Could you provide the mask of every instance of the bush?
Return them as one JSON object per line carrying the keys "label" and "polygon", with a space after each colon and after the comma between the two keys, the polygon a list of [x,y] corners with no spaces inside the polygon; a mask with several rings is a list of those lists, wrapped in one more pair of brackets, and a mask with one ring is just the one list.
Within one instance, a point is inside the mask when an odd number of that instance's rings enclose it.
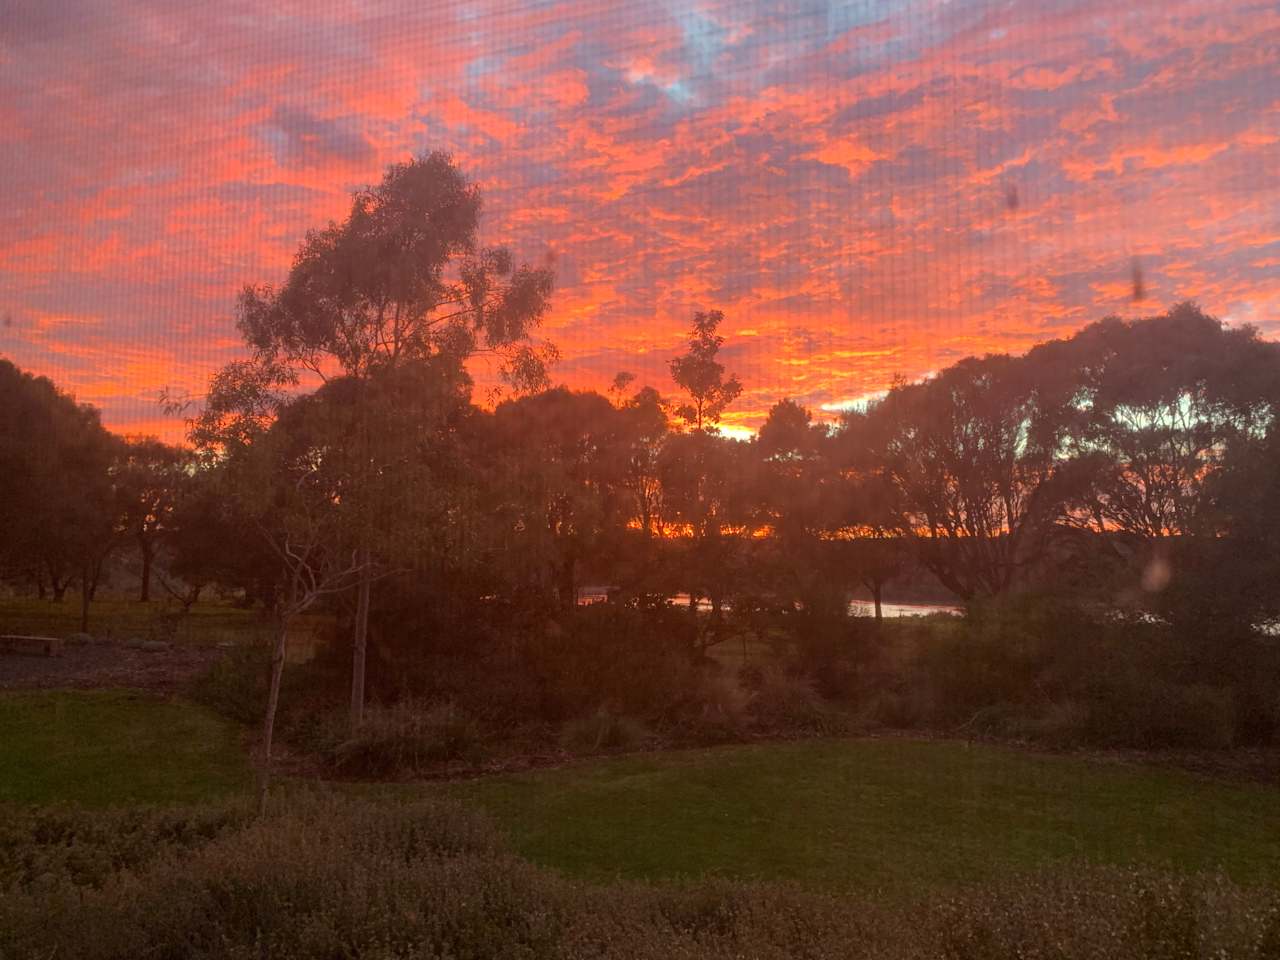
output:
{"label": "bush", "polygon": [[950,898],[936,906],[929,936],[939,946],[939,955],[956,960],[993,960],[1016,957],[1105,958],[1270,958],[1280,924],[1280,904],[1274,892],[1241,889],[1221,877],[1189,878],[1138,870],[1084,868],[1058,871],[1030,880],[1002,883],[982,891]]}
{"label": "bush", "polygon": [[145,808],[93,811],[50,808],[34,809],[0,807],[0,894],[48,892],[63,888],[97,887],[116,872],[137,870],[162,857],[187,855],[223,835],[244,826],[248,812],[237,807],[158,810]]}
{"label": "bush", "polygon": [[713,665],[703,670],[696,693],[696,698],[688,715],[681,720],[677,729],[683,739],[698,743],[721,743],[741,739],[751,720],[749,709],[751,695],[734,674]]}
{"label": "bush", "polygon": [[1217,749],[1232,746],[1235,736],[1235,709],[1231,691],[1202,685],[1178,685],[1157,678],[1112,677],[1094,684],[1089,701],[1087,736],[1092,743],[1148,749],[1179,747]]}
{"label": "bush", "polygon": [[584,716],[606,706],[619,713],[658,723],[686,713],[697,705],[701,666],[694,656],[688,613],[670,607],[636,608],[605,602],[577,609],[529,639],[526,651],[528,671],[537,679],[543,692],[543,718],[554,722]]}
{"label": "bush", "polygon": [[875,692],[861,709],[858,714],[866,725],[874,727],[880,726],[892,729],[911,729],[928,725],[933,715],[934,709],[926,684],[901,683]]}
{"label": "bush", "polygon": [[[0,956],[123,960],[136,957],[248,960],[439,958],[567,958],[815,960],[819,958],[994,960],[1014,957],[1077,960],[1127,957],[1265,960],[1280,946],[1280,901],[1276,892],[1243,888],[1221,878],[1188,879],[1152,872],[1069,867],[927,901],[870,905],[851,897],[815,895],[778,887],[727,882],[658,888],[619,884],[591,887],[572,884],[510,855],[488,823],[454,804],[341,801],[323,796],[293,793],[263,820],[232,819],[195,843],[153,844],[151,857],[95,871],[91,885],[67,862],[51,863],[49,885],[17,884],[0,901]],[[123,851],[136,813],[102,821],[101,845]],[[5,834],[7,844],[28,851],[34,842]],[[4,846],[6,863],[22,858]]]}
{"label": "bush", "polygon": [[848,732],[852,723],[849,715],[823,698],[807,679],[776,669],[751,671],[745,679],[753,693],[747,709],[762,729],[775,733],[832,735]]}
{"label": "bush", "polygon": [[693,644],[693,626],[686,612],[664,605],[642,608],[612,602],[564,610],[526,609],[514,603],[479,602],[457,611],[451,605],[435,611],[427,600],[406,596],[393,619],[385,611],[377,617],[379,637],[370,674],[375,687],[385,699],[451,700],[496,729],[520,727],[537,721],[554,727],[591,714],[603,707],[656,725],[686,713],[697,698],[700,667]]}
{"label": "bush", "polygon": [[1026,715],[1017,718],[1010,732],[1013,736],[1056,747],[1070,747],[1080,745],[1089,739],[1090,711],[1088,705],[1080,701],[1068,699],[1044,704]]}
{"label": "bush", "polygon": [[269,688],[271,649],[266,643],[236,645],[211,665],[205,672],[196,679],[192,694],[194,699],[224,716],[244,724],[255,724],[260,722],[265,711]]}
{"label": "bush", "polygon": [[[936,632],[888,693],[880,694],[870,708],[871,717],[892,726],[931,726],[995,737],[1008,737],[1059,746],[1087,745],[1147,749],[1175,747],[1209,749],[1229,748],[1247,735],[1253,742],[1271,735],[1265,699],[1240,681],[1203,683],[1189,666],[1197,661],[1182,637],[1160,622],[1092,613],[1065,600],[1023,596],[977,606],[953,629]],[[1251,654],[1252,661],[1261,668],[1263,659]]]}
{"label": "bush", "polygon": [[641,746],[651,736],[642,723],[632,718],[616,714],[602,708],[588,716],[570,721],[564,725],[561,735],[561,743],[574,753],[585,754],[632,750]]}
{"label": "bush", "polygon": [[475,722],[455,705],[448,703],[427,707],[408,702],[389,708],[374,707],[367,710],[364,720],[354,734],[337,745],[333,752],[332,763],[335,770],[344,775],[379,777],[411,776],[424,772],[433,766],[452,761],[473,760],[478,757],[482,740]]}

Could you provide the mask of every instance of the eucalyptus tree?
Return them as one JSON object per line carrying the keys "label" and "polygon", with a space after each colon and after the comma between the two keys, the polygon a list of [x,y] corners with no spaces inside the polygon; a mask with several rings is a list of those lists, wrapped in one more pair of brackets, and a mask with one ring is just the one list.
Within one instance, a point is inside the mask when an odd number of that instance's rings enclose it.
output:
{"label": "eucalyptus tree", "polygon": [[909,563],[910,538],[903,535],[900,519],[903,515],[898,489],[886,472],[876,453],[872,431],[865,410],[853,409],[843,414],[825,449],[837,489],[839,553],[847,557],[858,579],[871,595],[875,621],[879,624],[883,619],[882,603],[885,586],[904,572]]}
{"label": "eucalyptus tree", "polygon": [[757,463],[755,499],[768,530],[773,578],[787,618],[794,622],[802,656],[819,677],[832,671],[848,652],[849,611],[853,582],[840,554],[846,507],[838,465],[832,454],[833,441],[828,425],[813,422],[810,410],[789,398],[774,404],[753,445]]}
{"label": "eucalyptus tree", "polygon": [[1031,351],[1027,360],[1060,369],[1070,390],[1067,452],[1083,477],[1067,519],[1092,534],[1101,555],[1130,574],[1111,580],[1119,585],[1118,599],[1155,611],[1187,635],[1201,634],[1209,623],[1226,626],[1237,619],[1233,611],[1252,606],[1235,588],[1250,577],[1220,579],[1214,573],[1232,568],[1231,553],[1247,540],[1235,496],[1242,488],[1231,473],[1255,474],[1256,451],[1266,450],[1280,409],[1280,345],[1263,340],[1253,328],[1228,326],[1187,302],[1161,315],[1132,321],[1109,318],[1087,327],[1068,340],[1044,344]]}
{"label": "eucalyptus tree", "polygon": [[896,383],[885,397],[870,406],[866,418],[867,441],[889,486],[887,501],[895,505],[897,533],[915,543],[921,563],[955,594],[966,601],[1006,593],[1033,566],[1046,558],[1066,506],[1060,458],[1063,426],[1052,393],[1043,390],[1030,366],[1017,357],[993,355],[963,360],[921,383]]}
{"label": "eucalyptus tree", "polygon": [[619,405],[622,442],[624,446],[625,463],[622,484],[631,494],[635,519],[646,542],[656,533],[661,536],[665,527],[662,506],[662,489],[659,465],[662,447],[671,429],[664,401],[655,388],[645,386]]}
{"label": "eucalyptus tree", "polygon": [[265,814],[270,783],[274,730],[290,628],[295,618],[327,596],[347,590],[362,579],[369,563],[351,545],[350,526],[343,514],[343,493],[348,480],[323,454],[323,446],[331,441],[333,409],[319,393],[278,402],[273,419],[248,443],[231,447],[227,459],[220,463],[221,494],[236,513],[250,523],[275,556],[281,572],[273,602],[275,625],[268,696],[263,719],[258,775],[259,812]]}
{"label": "eucalyptus tree", "polygon": [[[443,527],[453,535],[454,444],[470,410],[470,379],[452,358],[437,357],[404,362],[368,380],[335,376],[312,393],[296,394],[282,388],[280,371],[250,366],[218,374],[209,401],[191,433],[205,449],[218,451],[207,469],[222,514],[248,525],[274,556],[279,571],[273,604],[276,629],[269,699],[263,725],[260,792],[264,806],[270,770],[272,737],[290,623],[324,598],[409,566],[435,545],[426,542]],[[388,428],[362,435],[365,416],[386,423]],[[384,560],[375,571],[371,550]]]}
{"label": "eucalyptus tree", "polygon": [[1056,369],[1070,391],[1066,448],[1070,455],[1090,463],[1091,481],[1075,503],[1074,520],[1097,531],[1146,544],[1195,533],[1207,518],[1209,484],[1223,469],[1234,449],[1260,444],[1274,422],[1280,399],[1280,345],[1262,340],[1252,327],[1231,328],[1186,302],[1162,315],[1132,322],[1112,317],[1091,325],[1067,340],[1047,343],[1033,349],[1026,359],[1039,370]]}
{"label": "eucalyptus tree", "polygon": [[704,429],[670,435],[662,446],[658,464],[664,519],[671,547],[667,552],[676,566],[671,580],[688,592],[690,614],[695,616],[702,598],[709,600],[711,617],[706,630],[698,630],[698,645],[706,647],[724,638],[722,608],[732,592],[746,558],[744,553],[756,527],[757,514],[752,498],[753,463],[748,443],[732,440]]}
{"label": "eucalyptus tree", "polygon": [[261,597],[269,608],[274,607],[274,594],[277,588],[278,561],[268,542],[261,536],[245,536],[245,530],[254,530],[254,520],[241,509],[236,499],[227,495],[228,486],[223,477],[227,463],[198,464],[175,489],[173,503],[159,532],[158,552],[163,561],[155,570],[156,578],[163,590],[188,610],[197,602],[206,588],[214,584],[244,591],[246,602]]}
{"label": "eucalyptus tree", "polygon": [[0,530],[0,566],[47,581],[56,600],[61,600],[69,585],[79,579],[81,598],[81,630],[88,629],[89,608],[106,558],[118,544],[122,528],[113,476],[120,442],[102,426],[98,410],[59,390],[49,379],[25,373],[8,361],[0,359]]}
{"label": "eucalyptus tree", "polygon": [[525,566],[520,578],[555,598],[561,609],[572,609],[576,604],[579,570],[584,562],[602,559],[617,543],[633,513],[624,485],[629,451],[623,443],[624,414],[597,392],[575,392],[562,387],[499,404],[495,412],[496,501],[504,502],[510,546],[507,560]]}
{"label": "eucalyptus tree", "polygon": [[131,437],[125,439],[115,469],[116,489],[126,534],[136,544],[141,564],[139,602],[148,602],[151,598],[151,586],[154,563],[184,486],[189,482],[193,468],[190,451],[165,443],[153,437]]}
{"label": "eucalyptus tree", "polygon": [[689,431],[671,436],[663,445],[660,464],[662,499],[673,530],[687,539],[685,580],[689,585],[689,608],[695,615],[700,596],[709,596],[716,622],[729,584],[727,575],[734,537],[748,527],[743,481],[745,464],[740,447],[720,437],[718,424],[729,405],[741,395],[742,385],[735,374],[728,374],[718,355],[725,338],[717,332],[725,316],[718,310],[696,312],[689,334],[687,352],[668,362],[672,379],[689,398],[674,409]]}
{"label": "eucalyptus tree", "polygon": [[725,318],[720,310],[697,312],[690,331],[687,352],[669,362],[672,379],[689,397],[688,401],[677,406],[676,412],[692,430],[700,431],[717,425],[726,409],[742,393],[742,386],[736,375],[725,376],[725,366],[716,358],[725,338],[716,331]]}
{"label": "eucalyptus tree", "polygon": [[324,381],[339,375],[352,383],[349,400],[358,415],[345,459],[354,471],[346,500],[366,532],[357,537],[362,560],[354,625],[351,715],[353,725],[362,718],[365,686],[364,668],[370,594],[375,566],[369,528],[377,514],[396,513],[413,494],[408,484],[373,483],[389,466],[376,460],[376,435],[395,428],[399,412],[382,408],[375,417],[367,384],[403,365],[430,360],[436,372],[483,355],[495,360],[501,379],[520,389],[545,385],[545,364],[554,357],[554,349],[531,336],[545,313],[554,278],[549,269],[517,263],[507,248],[480,246],[477,238],[481,209],[480,192],[444,153],[431,153],[390,167],[379,185],[355,192],[347,218],[307,234],[283,285],[247,286],[239,297],[237,326],[254,353],[251,363],[230,367],[222,385],[230,408],[238,395],[251,406],[266,390],[296,387],[305,375]]}

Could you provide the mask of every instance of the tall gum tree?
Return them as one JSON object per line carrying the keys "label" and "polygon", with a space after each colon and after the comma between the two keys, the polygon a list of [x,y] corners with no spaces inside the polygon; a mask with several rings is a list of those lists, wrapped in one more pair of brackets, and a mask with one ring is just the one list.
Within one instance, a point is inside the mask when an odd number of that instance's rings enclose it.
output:
{"label": "tall gum tree", "polygon": [[[424,542],[447,516],[457,422],[469,411],[470,380],[457,364],[446,358],[407,361],[369,380],[335,376],[311,394],[291,394],[278,388],[280,372],[267,370],[255,381],[252,367],[239,367],[215,376],[215,391],[192,432],[208,450],[216,442],[217,461],[205,474],[215,501],[232,520],[255,531],[274,556],[278,573],[272,606],[276,628],[268,702],[264,718],[259,773],[260,806],[265,809],[270,774],[273,733],[290,622],[326,596],[342,593],[400,567],[425,551]],[[389,429],[370,432],[362,449],[354,441],[365,415],[392,425]],[[198,524],[213,520],[215,529],[204,531],[216,544],[222,524],[215,518],[197,518]],[[394,508],[377,513],[364,512],[369,501]],[[383,566],[377,570],[369,557],[370,545],[378,551]],[[210,541],[197,539],[195,550]]]}
{"label": "tall gum tree", "polygon": [[[742,386],[736,375],[728,374],[717,356],[725,338],[717,332],[725,314],[718,310],[695,312],[686,353],[669,361],[670,376],[689,398],[675,407],[690,432],[670,437],[662,453],[663,501],[690,533],[690,567],[708,572],[723,561],[723,535],[733,506],[740,506],[733,495],[735,475],[728,469],[734,453],[718,434],[718,424],[729,405],[741,395]],[[712,576],[700,586],[692,581],[700,578],[689,576],[689,609],[695,616],[700,595],[710,593],[714,620],[718,621],[724,583]]]}
{"label": "tall gum tree", "polygon": [[119,541],[121,527],[115,475],[120,442],[102,427],[99,412],[88,404],[80,404],[46,378],[25,373],[8,361],[0,358],[0,532],[0,575],[24,574],[49,587],[55,600],[61,600],[70,583],[79,578],[81,598],[81,630],[88,630],[90,604],[106,558]]}
{"label": "tall gum tree", "polygon": [[351,402],[357,414],[349,459],[355,472],[345,503],[357,526],[359,580],[353,631],[351,722],[357,725],[363,717],[369,604],[376,562],[372,547],[374,518],[393,508],[384,500],[387,484],[371,482],[386,466],[376,461],[377,435],[393,428],[395,423],[374,417],[368,384],[403,365],[425,360],[451,362],[460,367],[479,355],[495,359],[501,379],[520,390],[545,386],[547,362],[555,358],[554,348],[531,339],[546,310],[554,279],[548,268],[517,264],[508,249],[478,245],[481,194],[445,154],[436,152],[391,166],[379,185],[355,192],[347,219],[308,233],[282,286],[247,286],[239,297],[237,326],[253,352],[252,362],[230,368],[220,384],[224,397],[211,397],[211,406],[233,411],[240,399],[250,421],[270,410],[253,405],[274,392],[295,387],[307,376],[324,381],[339,375],[352,381]]}
{"label": "tall gum tree", "polygon": [[866,439],[890,488],[889,502],[896,504],[899,534],[914,541],[921,563],[964,601],[1003,594],[1016,584],[1023,573],[1045,557],[1065,507],[1059,456],[1062,421],[1024,358],[993,355],[966,359],[921,383],[897,383],[884,398],[871,405],[865,420]]}

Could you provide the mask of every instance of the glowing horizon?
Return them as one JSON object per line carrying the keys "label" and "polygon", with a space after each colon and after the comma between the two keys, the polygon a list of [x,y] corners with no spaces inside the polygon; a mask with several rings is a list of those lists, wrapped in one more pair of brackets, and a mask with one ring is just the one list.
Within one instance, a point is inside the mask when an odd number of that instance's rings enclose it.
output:
{"label": "glowing horizon", "polygon": [[[242,353],[231,310],[242,284],[280,281],[304,232],[345,214],[350,189],[378,180],[385,165],[428,149],[447,149],[485,194],[484,241],[510,244],[522,259],[555,262],[559,284],[544,333],[564,354],[553,381],[604,391],[620,369],[670,394],[666,360],[680,352],[695,309],[724,310],[725,361],[746,386],[724,424],[737,433],[757,425],[772,402],[790,396],[824,416],[884,389],[894,373],[914,378],[975,353],[1022,350],[1109,314],[1150,315],[1188,298],[1224,319],[1280,332],[1280,10],[1263,2],[1146,2],[1125,9],[1095,0],[1008,6],[985,0],[835,0],[805,5],[761,2],[373,4],[355,18],[339,3],[181,5],[139,0],[104,8],[78,0],[60,6],[17,0],[0,34],[0,176],[0,354],[97,405],[113,430],[179,437],[182,423],[159,410],[159,390],[201,392],[212,370]],[[1132,299],[1135,259],[1146,298]]]}

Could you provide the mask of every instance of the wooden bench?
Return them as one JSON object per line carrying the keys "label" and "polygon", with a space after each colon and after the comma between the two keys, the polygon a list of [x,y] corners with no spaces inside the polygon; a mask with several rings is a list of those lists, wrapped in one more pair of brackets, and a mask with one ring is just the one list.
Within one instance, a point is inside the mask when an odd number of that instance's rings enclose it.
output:
{"label": "wooden bench", "polygon": [[0,653],[8,653],[41,656],[61,656],[64,641],[60,638],[37,636],[13,635],[0,635]]}

